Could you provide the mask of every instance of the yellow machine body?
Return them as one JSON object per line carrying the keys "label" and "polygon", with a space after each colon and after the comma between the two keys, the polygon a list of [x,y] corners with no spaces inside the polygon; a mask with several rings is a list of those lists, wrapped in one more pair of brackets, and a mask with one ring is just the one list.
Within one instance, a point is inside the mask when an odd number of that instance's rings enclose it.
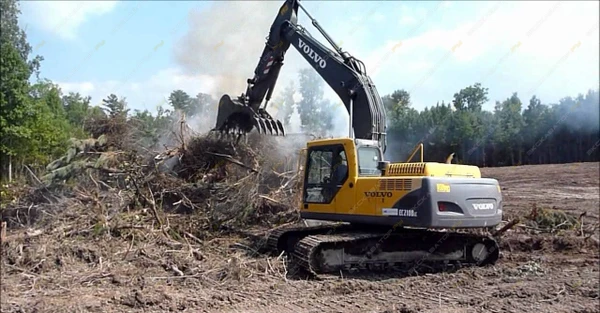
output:
{"label": "yellow machine body", "polygon": [[[479,168],[475,166],[429,162],[422,162],[392,163],[383,162],[383,155],[375,143],[348,138],[315,140],[309,142],[303,154],[302,172],[304,176],[300,211],[302,218],[347,222],[361,224],[376,224],[413,226],[430,228],[463,227],[484,227],[496,225],[500,222],[502,213],[502,202],[499,184],[495,179],[482,178]],[[335,167],[340,165],[333,164],[336,155],[341,155],[347,168],[347,174],[342,181],[334,182]]]}

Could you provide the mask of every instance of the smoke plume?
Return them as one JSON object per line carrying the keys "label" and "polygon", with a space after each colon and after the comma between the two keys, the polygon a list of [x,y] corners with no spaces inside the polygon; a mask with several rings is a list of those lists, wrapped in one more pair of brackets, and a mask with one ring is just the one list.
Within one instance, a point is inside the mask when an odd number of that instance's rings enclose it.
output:
{"label": "smoke plume", "polygon": [[[200,75],[211,75],[215,80],[215,89],[211,94],[217,100],[226,93],[233,97],[238,96],[247,89],[247,79],[253,77],[253,73],[263,51],[270,27],[282,3],[278,1],[264,1],[260,2],[246,1],[219,1],[200,11],[191,11],[189,17],[189,28],[187,32],[176,46],[174,53],[177,64],[189,74]],[[299,59],[296,51],[292,48],[287,53],[274,96],[279,93],[289,80],[297,76],[297,66],[293,66]]]}

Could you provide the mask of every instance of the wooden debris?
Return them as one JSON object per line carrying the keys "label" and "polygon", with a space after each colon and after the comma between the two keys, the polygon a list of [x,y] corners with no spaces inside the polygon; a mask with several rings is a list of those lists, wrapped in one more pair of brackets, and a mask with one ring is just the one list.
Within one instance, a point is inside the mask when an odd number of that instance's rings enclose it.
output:
{"label": "wooden debris", "polygon": [[494,233],[493,232],[493,236],[498,238],[501,236],[507,231],[512,228],[519,223],[520,220],[517,218],[515,219],[514,219],[499,230]]}

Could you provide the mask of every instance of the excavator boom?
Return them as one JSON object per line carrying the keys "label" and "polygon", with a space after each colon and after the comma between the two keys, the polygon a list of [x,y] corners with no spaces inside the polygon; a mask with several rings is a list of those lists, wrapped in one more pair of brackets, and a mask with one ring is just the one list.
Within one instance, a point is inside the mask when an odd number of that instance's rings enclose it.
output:
{"label": "excavator boom", "polygon": [[[287,50],[292,45],[317,72],[341,99],[350,115],[352,131],[355,138],[377,141],[384,152],[386,148],[386,115],[382,101],[373,82],[367,74],[364,64],[337,46],[329,36],[320,26],[304,9],[297,0],[287,0],[281,7],[271,27],[266,44],[254,73],[254,77],[248,80],[247,91],[236,99],[232,99],[229,95],[224,95],[220,100],[216,126],[214,130],[225,132],[236,130],[240,133],[246,133],[255,128],[262,133],[284,135],[285,131],[281,122],[272,118],[266,109],[275,87]],[[298,8],[302,8],[315,26],[334,48],[333,50],[323,45],[309,34],[307,30],[297,23]]]}

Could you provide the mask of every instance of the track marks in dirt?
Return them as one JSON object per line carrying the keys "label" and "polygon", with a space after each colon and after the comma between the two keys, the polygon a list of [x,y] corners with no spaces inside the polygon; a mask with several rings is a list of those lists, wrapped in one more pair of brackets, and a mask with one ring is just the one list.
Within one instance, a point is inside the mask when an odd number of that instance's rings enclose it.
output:
{"label": "track marks in dirt", "polygon": [[[321,292],[315,293],[308,291],[303,293],[301,288],[293,288],[294,282],[289,285],[291,297],[272,297],[269,305],[256,306],[245,302],[226,309],[213,312],[384,312],[438,312],[442,313],[459,312],[523,312],[524,307],[535,307],[547,312],[568,312],[572,308],[593,309],[593,301],[597,301],[598,295],[592,291],[599,287],[593,280],[594,274],[597,278],[598,272],[587,271],[581,274],[584,279],[574,280],[567,275],[551,284],[547,283],[545,275],[524,274],[507,282],[502,280],[509,276],[506,271],[510,268],[496,267],[492,269],[484,269],[482,274],[475,270],[468,270],[455,274],[444,274],[386,280],[379,282],[365,282],[353,280],[335,281],[322,283]],[[548,268],[549,272],[559,270],[555,268]],[[578,286],[577,290],[566,286]]]}

